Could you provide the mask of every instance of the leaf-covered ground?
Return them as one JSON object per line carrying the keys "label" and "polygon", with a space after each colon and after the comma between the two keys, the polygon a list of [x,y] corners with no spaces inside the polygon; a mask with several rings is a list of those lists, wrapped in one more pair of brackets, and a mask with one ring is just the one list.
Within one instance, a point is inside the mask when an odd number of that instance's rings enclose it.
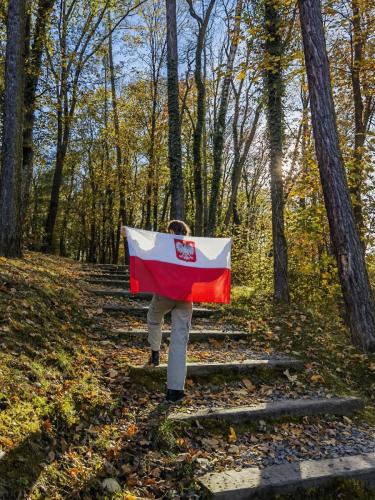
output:
{"label": "leaf-covered ground", "polygon": [[[205,471],[256,465],[262,467],[281,462],[359,453],[374,450],[375,357],[364,355],[351,346],[347,332],[338,317],[337,307],[328,301],[311,309],[275,307],[270,299],[243,288],[234,289],[234,301],[216,321],[194,321],[194,329],[210,328],[239,329],[249,332],[249,340],[224,342],[213,341],[189,345],[189,360],[194,361],[223,361],[286,355],[304,359],[306,369],[301,373],[227,379],[212,377],[205,380],[187,379],[187,400],[176,410],[191,411],[198,408],[244,405],[286,398],[329,397],[336,395],[358,395],[365,400],[365,411],[354,418],[309,418],[236,427],[189,425],[172,426],[166,418],[169,411],[177,411],[163,405],[164,392],[163,381],[141,379],[136,381],[129,377],[129,364],[145,364],[148,352],[145,339],[128,339],[117,332],[121,328],[144,328],[144,320],[103,314],[102,307],[109,299],[93,296],[84,282],[80,265],[65,259],[28,254],[24,260],[0,259],[0,498],[198,498],[200,493],[195,479]],[[348,498],[360,498],[361,491],[350,489]],[[167,347],[164,343],[162,358],[166,359]]]}

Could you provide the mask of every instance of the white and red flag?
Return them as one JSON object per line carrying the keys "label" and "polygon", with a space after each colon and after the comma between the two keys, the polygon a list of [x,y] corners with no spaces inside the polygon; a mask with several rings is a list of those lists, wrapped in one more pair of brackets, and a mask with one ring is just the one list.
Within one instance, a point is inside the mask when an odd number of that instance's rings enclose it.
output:
{"label": "white and red flag", "polygon": [[184,236],[147,231],[127,227],[126,232],[130,257],[130,287],[132,293],[145,292],[152,292],[175,300],[199,302],[207,302],[230,303],[230,285],[231,277],[230,262],[231,238],[211,238]]}

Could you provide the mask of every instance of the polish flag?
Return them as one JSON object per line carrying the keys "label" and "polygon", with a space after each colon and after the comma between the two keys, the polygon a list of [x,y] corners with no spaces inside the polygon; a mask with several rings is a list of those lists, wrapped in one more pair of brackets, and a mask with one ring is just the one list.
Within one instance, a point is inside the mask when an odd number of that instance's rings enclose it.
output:
{"label": "polish flag", "polygon": [[230,303],[230,285],[231,277],[230,262],[231,238],[211,238],[184,236],[154,232],[126,227],[126,233],[130,257],[130,287],[132,293],[145,292],[152,292],[175,300],[199,302],[207,302]]}

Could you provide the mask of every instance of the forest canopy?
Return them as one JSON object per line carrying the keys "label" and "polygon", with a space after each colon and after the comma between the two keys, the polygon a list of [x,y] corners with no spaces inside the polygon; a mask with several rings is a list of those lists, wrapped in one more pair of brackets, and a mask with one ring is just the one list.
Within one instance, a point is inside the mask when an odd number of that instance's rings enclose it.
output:
{"label": "forest canopy", "polygon": [[[116,2],[105,0],[9,0],[0,6],[0,95],[2,110],[2,233],[9,234],[8,226],[16,228],[20,248],[49,252],[92,262],[120,262],[127,256],[120,232],[121,224],[162,232],[171,215],[183,217],[197,235],[234,237],[233,268],[236,283],[271,291],[273,282],[277,299],[315,300],[325,294],[336,296],[344,288],[344,302],[349,305],[343,282],[345,271],[339,243],[326,210],[333,181],[325,176],[321,164],[326,156],[314,137],[314,120],[319,123],[319,92],[313,93],[311,87],[313,68],[306,68],[308,41],[300,30],[310,22],[319,24],[320,2],[280,0],[123,0]],[[373,176],[374,142],[374,40],[375,8],[373,0],[323,1],[321,5],[322,34],[328,57],[334,109],[329,130],[334,132],[336,115],[338,161],[345,169],[344,181],[351,197],[342,205],[353,214],[355,223],[354,246],[359,236],[371,275],[375,232]],[[362,254],[356,255],[361,283],[368,283]],[[6,179],[12,179],[7,194],[18,185],[22,186],[11,203],[5,194]],[[7,47],[13,47],[12,59],[7,57]],[[319,9],[313,18],[313,3]],[[6,87],[7,77],[14,85]],[[304,16],[303,7],[311,11]]]}

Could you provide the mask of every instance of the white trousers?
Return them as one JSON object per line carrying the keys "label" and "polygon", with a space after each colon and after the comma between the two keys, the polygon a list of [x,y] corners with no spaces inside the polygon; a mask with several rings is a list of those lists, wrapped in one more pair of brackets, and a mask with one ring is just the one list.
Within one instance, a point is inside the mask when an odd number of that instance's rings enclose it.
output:
{"label": "white trousers", "polygon": [[170,343],[168,357],[167,388],[175,390],[184,390],[186,375],[186,363],[187,347],[192,315],[192,302],[177,301],[158,295],[154,295],[149,308],[147,316],[148,332],[148,339],[151,349],[155,351],[160,350],[162,335],[162,328],[164,321],[164,315],[171,311],[172,322]]}

